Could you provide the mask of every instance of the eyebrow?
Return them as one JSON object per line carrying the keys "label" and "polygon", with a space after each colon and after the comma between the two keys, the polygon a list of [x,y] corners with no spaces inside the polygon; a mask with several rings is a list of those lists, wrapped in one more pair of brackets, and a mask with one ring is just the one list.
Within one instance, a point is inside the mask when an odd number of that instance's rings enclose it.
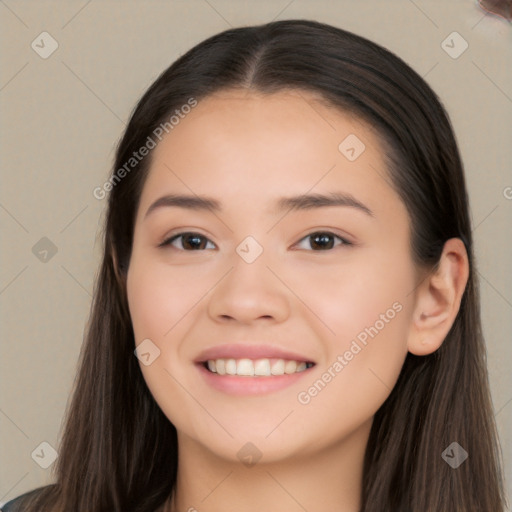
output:
{"label": "eyebrow", "polygon": [[[365,205],[350,194],[339,192],[333,192],[328,194],[306,194],[288,197],[279,198],[274,204],[274,209],[271,211],[276,214],[285,210],[308,210],[326,207],[351,207],[363,212],[369,216],[374,218],[374,213]],[[151,204],[146,213],[144,218],[147,218],[151,213],[160,208],[167,207],[175,207],[184,208],[197,211],[203,211],[222,212],[222,207],[221,202],[213,198],[204,196],[171,194],[161,197]]]}

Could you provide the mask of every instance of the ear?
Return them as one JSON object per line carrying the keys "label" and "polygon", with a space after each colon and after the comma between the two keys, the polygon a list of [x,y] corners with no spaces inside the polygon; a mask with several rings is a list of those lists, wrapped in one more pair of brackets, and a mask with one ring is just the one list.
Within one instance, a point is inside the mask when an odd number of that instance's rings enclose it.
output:
{"label": "ear", "polygon": [[433,271],[426,276],[416,291],[416,297],[411,328],[408,340],[408,351],[416,355],[426,355],[434,352],[440,347],[451,328],[459,311],[460,305],[469,275],[469,265],[466,249],[461,239],[453,238],[446,241],[438,264]]}

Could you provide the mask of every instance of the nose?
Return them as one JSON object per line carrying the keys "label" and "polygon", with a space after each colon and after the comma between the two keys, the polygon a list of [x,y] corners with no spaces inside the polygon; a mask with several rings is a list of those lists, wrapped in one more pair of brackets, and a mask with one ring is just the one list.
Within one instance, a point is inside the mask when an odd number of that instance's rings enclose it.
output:
{"label": "nose", "polygon": [[249,324],[257,320],[263,319],[277,323],[285,321],[288,317],[290,312],[290,293],[279,277],[279,271],[268,266],[263,255],[251,263],[246,262],[235,253],[232,267],[224,276],[213,289],[209,297],[208,313],[213,320],[217,322],[237,321],[245,324]]}

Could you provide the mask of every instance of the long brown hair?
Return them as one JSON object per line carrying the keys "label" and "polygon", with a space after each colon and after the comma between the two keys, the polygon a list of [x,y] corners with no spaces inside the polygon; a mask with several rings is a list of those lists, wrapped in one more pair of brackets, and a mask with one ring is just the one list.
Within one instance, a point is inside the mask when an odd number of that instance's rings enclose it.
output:
{"label": "long brown hair", "polygon": [[[234,87],[269,93],[291,88],[317,93],[333,107],[356,115],[376,128],[385,146],[390,180],[408,210],[411,221],[411,253],[416,264],[434,270],[446,240],[456,236],[464,241],[469,258],[470,276],[456,320],[442,346],[435,353],[421,357],[408,354],[395,388],[375,416],[365,455],[361,512],[503,511],[505,505],[499,447],[487,375],[467,193],[460,156],[447,113],[427,83],[397,56],[365,38],[326,24],[303,20],[285,20],[257,26],[231,29],[211,37],[191,49],[164,71],[141,98],[118,145],[104,228],[104,255],[95,285],[93,302],[72,395],[66,414],[55,474],[56,483],[38,495],[36,502],[23,510],[93,512],[153,512],[172,495],[176,479],[178,452],[176,430],[157,405],[145,383],[134,351],[135,345],[126,296],[125,277],[129,265],[136,210],[151,161],[151,153],[120,176],[120,170],[163,122],[193,98],[198,102],[213,92]],[[455,470],[440,455],[454,441],[467,451],[470,457]]]}

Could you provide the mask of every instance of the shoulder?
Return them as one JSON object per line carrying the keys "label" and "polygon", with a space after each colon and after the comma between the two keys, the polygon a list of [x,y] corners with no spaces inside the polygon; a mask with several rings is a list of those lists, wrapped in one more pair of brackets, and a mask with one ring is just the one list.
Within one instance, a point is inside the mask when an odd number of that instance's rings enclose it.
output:
{"label": "shoulder", "polygon": [[20,508],[23,504],[25,499],[36,495],[42,492],[43,490],[53,486],[54,484],[44,486],[40,487],[25,493],[11,500],[3,505],[0,509],[1,512],[24,512],[24,509]]}

